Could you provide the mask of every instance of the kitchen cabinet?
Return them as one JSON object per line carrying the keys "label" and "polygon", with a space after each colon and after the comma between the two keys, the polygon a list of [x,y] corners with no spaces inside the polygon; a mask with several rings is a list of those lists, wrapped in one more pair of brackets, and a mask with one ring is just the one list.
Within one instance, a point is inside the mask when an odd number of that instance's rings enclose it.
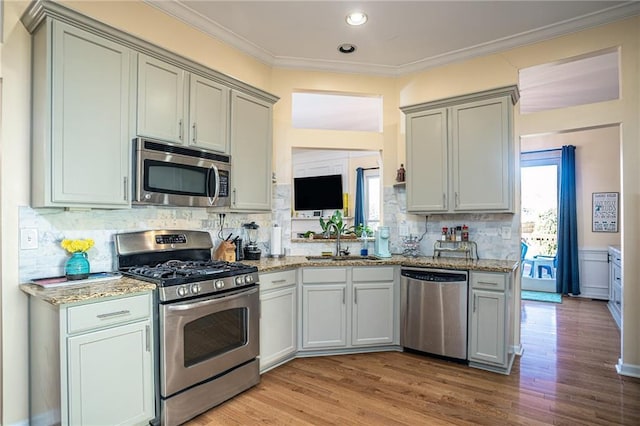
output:
{"label": "kitchen cabinet", "polygon": [[406,115],[406,168],[407,211],[414,213],[514,212],[513,194],[514,190],[513,107],[519,97],[516,85],[472,94],[400,108]]}
{"label": "kitchen cabinet", "polygon": [[31,424],[96,425],[123,425],[146,424],[155,417],[152,316],[152,303],[151,292],[89,303],[55,306],[35,297],[30,297],[30,388]]}
{"label": "kitchen cabinet", "polygon": [[469,322],[468,351],[469,365],[508,375],[514,358],[514,354],[509,345],[509,329],[508,325],[511,318],[511,294],[512,274],[470,271],[469,278],[470,282],[469,297]]}
{"label": "kitchen cabinet", "polygon": [[394,267],[370,267],[328,268],[306,268],[302,270],[302,349],[346,349],[367,346],[385,346],[397,343],[397,326],[398,298],[396,292]]}
{"label": "kitchen cabinet", "polygon": [[183,144],[218,152],[229,153],[227,129],[230,89],[208,78],[188,72],[182,68],[140,53],[138,63],[138,88],[137,135],[148,137],[178,144]]}
{"label": "kitchen cabinet", "polygon": [[260,371],[264,372],[294,357],[297,350],[297,289],[296,270],[260,274],[260,295],[261,307],[260,330]]}
{"label": "kitchen cabinet", "polygon": [[33,93],[32,144],[32,183],[31,206],[36,207],[76,207],[121,208],[130,206],[129,192],[130,168],[129,156],[130,126],[130,105],[133,99],[135,53],[125,46],[62,22],[46,19],[32,30],[33,56],[33,70],[32,89]]}
{"label": "kitchen cabinet", "polygon": [[608,308],[619,329],[622,327],[622,303],[623,285],[621,267],[621,257],[620,248],[611,246],[608,249],[609,275],[609,297]]}
{"label": "kitchen cabinet", "polygon": [[232,160],[231,183],[232,192],[231,209],[239,211],[271,211],[272,173],[272,103],[265,100],[236,91],[232,91],[231,98],[231,154]]}
{"label": "kitchen cabinet", "polygon": [[352,346],[380,344],[394,344],[395,328],[395,318],[398,311],[396,304],[394,277],[394,267],[354,267],[352,271],[353,300],[352,309],[352,331],[351,342]]}
{"label": "kitchen cabinet", "polygon": [[347,268],[305,268],[302,272],[302,349],[323,348],[342,348],[347,346],[347,305],[348,301],[347,286]]}

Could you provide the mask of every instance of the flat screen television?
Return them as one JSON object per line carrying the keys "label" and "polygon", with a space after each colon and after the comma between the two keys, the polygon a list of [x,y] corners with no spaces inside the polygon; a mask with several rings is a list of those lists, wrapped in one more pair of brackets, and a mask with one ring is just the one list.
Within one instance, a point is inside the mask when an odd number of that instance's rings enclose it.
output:
{"label": "flat screen television", "polygon": [[332,175],[294,178],[294,209],[299,211],[308,210],[343,209],[342,175],[337,175]]}

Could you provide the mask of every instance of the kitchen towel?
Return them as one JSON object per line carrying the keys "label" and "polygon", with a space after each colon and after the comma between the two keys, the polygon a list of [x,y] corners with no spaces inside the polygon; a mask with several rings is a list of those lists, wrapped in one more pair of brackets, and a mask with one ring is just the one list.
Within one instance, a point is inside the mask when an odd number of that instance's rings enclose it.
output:
{"label": "kitchen towel", "polygon": [[274,225],[271,230],[271,239],[270,252],[271,256],[280,256],[282,252],[282,240],[281,227]]}

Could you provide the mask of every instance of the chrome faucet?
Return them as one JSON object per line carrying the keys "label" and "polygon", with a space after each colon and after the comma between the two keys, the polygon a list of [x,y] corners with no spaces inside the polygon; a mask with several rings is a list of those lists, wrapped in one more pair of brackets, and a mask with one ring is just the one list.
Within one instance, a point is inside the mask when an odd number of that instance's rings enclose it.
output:
{"label": "chrome faucet", "polygon": [[335,228],[336,232],[336,251],[335,256],[341,256],[341,252],[340,235],[340,230],[336,224],[332,222],[330,223],[329,223],[327,227],[327,231],[328,231],[330,236],[331,227]]}

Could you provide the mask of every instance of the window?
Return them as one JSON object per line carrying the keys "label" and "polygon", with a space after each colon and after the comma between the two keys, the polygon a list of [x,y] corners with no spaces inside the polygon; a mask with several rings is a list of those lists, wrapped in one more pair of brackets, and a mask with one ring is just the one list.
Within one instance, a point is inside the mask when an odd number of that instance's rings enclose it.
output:
{"label": "window", "polygon": [[293,92],[292,97],[292,123],[294,128],[380,132],[382,131],[382,96],[372,96],[326,93]]}
{"label": "window", "polygon": [[380,223],[381,188],[380,181],[380,174],[379,169],[369,169],[364,171],[365,211],[365,220],[368,226],[372,229],[377,229]]}

